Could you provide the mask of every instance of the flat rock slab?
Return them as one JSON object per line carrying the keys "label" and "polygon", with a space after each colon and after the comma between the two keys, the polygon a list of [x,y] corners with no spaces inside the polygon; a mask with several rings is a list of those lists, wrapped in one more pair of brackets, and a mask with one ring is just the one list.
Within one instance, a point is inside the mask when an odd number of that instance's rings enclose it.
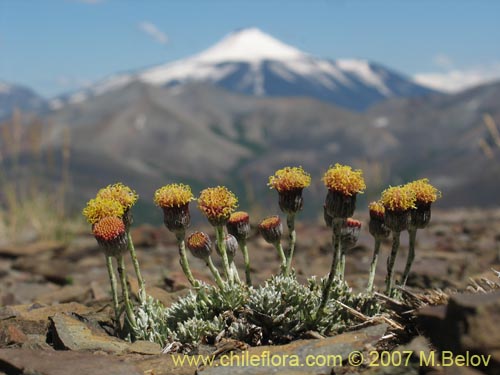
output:
{"label": "flat rock slab", "polygon": [[138,340],[128,346],[128,352],[133,353],[143,354],[150,355],[157,355],[161,353],[162,349],[162,348],[159,344],[152,342],[148,341]]}
{"label": "flat rock slab", "polygon": [[[223,366],[218,360],[213,366],[209,366],[199,369],[198,373],[203,375],[246,374],[257,375],[278,374],[331,374],[333,366],[326,365],[312,366],[307,366],[306,361],[309,356],[313,356],[321,361],[335,354],[341,361],[334,362],[340,367],[342,362],[346,361],[350,353],[357,351],[364,352],[369,346],[373,346],[385,333],[387,329],[386,324],[381,324],[319,340],[298,340],[286,345],[278,346],[267,346],[255,347],[248,350],[248,355],[244,352],[234,354],[240,357],[240,365],[243,358],[265,358],[257,365]],[[283,365],[267,365],[265,357],[278,359]],[[292,355],[298,357],[298,365],[294,365],[291,361]],[[290,365],[283,364],[287,361]]]}
{"label": "flat rock slab", "polygon": [[40,241],[25,245],[12,245],[0,247],[0,256],[15,258],[23,256],[32,256],[40,254],[46,252],[58,251],[64,249],[65,245],[61,242],[55,241]]}
{"label": "flat rock slab", "polygon": [[57,290],[42,294],[36,297],[36,301],[43,304],[50,304],[58,302],[60,303],[71,302],[84,302],[90,300],[91,292],[90,286],[80,285],[66,285]]}
{"label": "flat rock slab", "polygon": [[0,372],[11,374],[63,375],[143,375],[143,372],[138,369],[133,365],[122,360],[103,355],[65,351],[39,351],[24,349],[0,349]]}
{"label": "flat rock slab", "polygon": [[485,355],[492,355],[488,366],[481,370],[485,373],[495,375],[500,373],[500,290],[488,293],[467,293],[453,295],[450,299],[448,305],[444,307],[440,306],[423,308],[418,314],[418,321],[420,329],[428,334],[433,344],[441,350],[450,350],[459,354],[467,353]]}
{"label": "flat rock slab", "polygon": [[98,350],[118,354],[125,352],[130,347],[128,343],[93,329],[82,321],[71,315],[60,313],[50,318],[53,323],[54,344],[59,347],[75,351],[85,350],[92,351]]}
{"label": "flat rock slab", "polygon": [[60,304],[48,306],[38,303],[23,305],[15,305],[4,307],[0,309],[0,320],[15,318],[31,321],[44,321],[60,312],[69,312],[76,313],[81,315],[93,312],[93,309],[81,304],[72,302],[70,303]]}
{"label": "flat rock slab", "polygon": [[71,276],[75,270],[76,264],[65,259],[60,259],[48,253],[43,253],[36,256],[33,256],[20,257],[13,262],[13,269],[26,272],[44,277],[48,281],[61,285],[65,285],[71,283]]}
{"label": "flat rock slab", "polygon": [[144,375],[196,375],[196,367],[188,366],[179,366],[174,363],[172,355],[166,354],[162,354],[155,356],[150,356],[145,359],[144,358],[136,359],[132,359],[131,362],[141,370]]}

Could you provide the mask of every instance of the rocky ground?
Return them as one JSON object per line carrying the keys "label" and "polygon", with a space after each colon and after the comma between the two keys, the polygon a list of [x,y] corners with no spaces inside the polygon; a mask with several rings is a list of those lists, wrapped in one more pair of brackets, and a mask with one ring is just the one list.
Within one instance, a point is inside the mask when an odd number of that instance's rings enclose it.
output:
{"label": "rocky ground", "polygon": [[[302,360],[308,354],[340,354],[343,362],[332,370],[331,366],[269,368],[265,366],[232,368],[218,367],[174,366],[171,354],[162,354],[159,345],[146,342],[128,343],[111,336],[111,313],[107,274],[103,257],[93,237],[86,233],[77,234],[67,243],[52,241],[39,241],[26,244],[5,244],[0,247],[0,373],[13,374],[103,374],[199,374],[251,373],[255,374],[282,373],[348,374],[362,372],[368,374],[415,374],[424,373],[463,374],[500,374],[500,294],[499,279],[492,269],[500,270],[500,210],[456,210],[443,212],[435,212],[430,226],[419,232],[416,259],[409,282],[407,298],[416,300],[411,306],[388,301],[404,318],[397,323],[409,326],[401,330],[391,322],[363,322],[351,332],[320,340],[300,340],[284,346],[250,348],[248,353],[260,355],[264,352],[299,355]],[[167,305],[186,292],[187,283],[178,263],[177,249],[173,236],[163,228],[140,226],[133,229],[133,236],[149,293]],[[307,225],[299,223],[297,227],[298,245],[296,250],[295,267],[301,278],[327,274],[331,260],[330,231],[321,223]],[[373,243],[365,228],[357,245],[349,254],[346,267],[348,282],[356,289],[365,288]],[[276,251],[256,235],[251,240],[249,246],[255,282],[261,282],[279,269]],[[421,357],[432,351],[450,350],[456,355],[469,353],[492,356],[488,366],[470,367],[450,367],[421,363]],[[385,349],[396,351],[410,350],[414,352],[407,366],[370,366],[369,351]],[[378,266],[376,284],[382,289],[385,272],[385,261],[391,245],[385,243]],[[201,261],[190,258],[195,277],[209,281],[208,273]],[[365,361],[358,368],[349,364],[348,354],[355,350],[365,354]],[[407,238],[403,236],[401,249],[396,265],[397,272],[401,272],[405,262]],[[235,347],[223,342],[221,347],[204,348],[206,352],[224,353]],[[242,260],[240,256],[236,261],[242,271]],[[131,277],[132,290],[138,290]],[[128,272],[133,276],[133,269],[129,263]],[[431,293],[435,288],[445,291]]]}

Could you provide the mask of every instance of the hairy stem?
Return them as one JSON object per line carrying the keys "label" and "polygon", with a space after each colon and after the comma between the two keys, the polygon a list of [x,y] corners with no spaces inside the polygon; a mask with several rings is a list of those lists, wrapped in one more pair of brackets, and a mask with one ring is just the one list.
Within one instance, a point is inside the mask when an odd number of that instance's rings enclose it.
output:
{"label": "hairy stem", "polygon": [[221,255],[223,263],[223,268],[225,276],[227,281],[231,284],[234,282],[233,278],[233,274],[229,264],[228,256],[227,255],[226,248],[224,240],[224,236],[223,227],[219,225],[215,227],[216,232],[217,244],[218,248],[219,246],[219,251]]}
{"label": "hairy stem", "polygon": [[234,262],[231,262],[230,267],[233,274],[234,281],[241,285],[241,280],[239,276],[238,271]]}
{"label": "hairy stem", "polygon": [[112,295],[114,312],[115,312],[115,329],[119,332],[120,324],[120,311],[118,294],[117,287],[117,281],[113,266],[112,260],[112,256],[105,255],[108,274],[110,281]]}
{"label": "hairy stem", "polygon": [[386,295],[391,297],[393,289],[393,271],[396,258],[400,243],[400,232],[396,232],[392,231],[393,238],[392,249],[389,257],[387,260],[387,264],[386,287]]}
{"label": "hairy stem", "polygon": [[406,284],[408,279],[412,264],[414,260],[415,256],[415,246],[416,240],[417,230],[418,229],[413,227],[408,229],[409,235],[409,250],[406,264],[402,279],[402,284],[403,288]]}
{"label": "hairy stem", "polygon": [[295,214],[290,212],[287,216],[287,223],[289,238],[289,251],[287,256],[288,256],[286,264],[286,268],[285,272],[287,275],[290,273],[293,255],[294,255],[294,251],[296,242],[295,219]]}
{"label": "hairy stem", "polygon": [[117,268],[120,279],[123,300],[125,305],[126,319],[132,328],[136,328],[136,320],[135,315],[133,311],[132,304],[130,300],[128,285],[126,272],[125,267],[125,263],[123,255],[119,255],[117,259],[118,266]]}
{"label": "hairy stem", "polygon": [[277,251],[281,261],[281,266],[280,266],[282,274],[287,275],[286,268],[287,261],[286,258],[283,248],[280,241],[277,241],[274,245]]}
{"label": "hairy stem", "polygon": [[341,250],[341,255],[339,267],[339,278],[340,280],[344,280],[345,273],[346,257],[346,250],[342,249]]}
{"label": "hairy stem", "polygon": [[141,274],[140,268],[135,249],[130,232],[129,230],[127,233],[128,245],[128,247],[131,257],[134,269],[137,277],[139,288],[139,293],[138,297],[140,302],[144,302],[146,299],[146,293],[145,284]]}
{"label": "hairy stem", "polygon": [[331,288],[339,267],[340,245],[340,226],[335,224],[335,221],[332,227],[332,237],[333,257],[330,270],[327,281],[322,292],[322,298],[316,315],[316,319],[318,319],[324,314],[324,310],[330,293]]}
{"label": "hairy stem", "polygon": [[247,246],[246,241],[244,238],[243,240],[239,241],[239,246],[243,254],[245,266],[245,271],[246,281],[247,285],[251,286],[251,282],[250,265],[248,250]]}
{"label": "hairy stem", "polygon": [[206,263],[214,277],[216,283],[220,289],[223,289],[224,285],[224,283],[217,269],[213,263],[212,258],[209,256],[208,255],[206,262]]}
{"label": "hairy stem", "polygon": [[379,239],[375,239],[375,243],[373,256],[372,261],[370,267],[370,271],[367,289],[368,293],[373,291],[374,280],[376,272],[376,268],[378,260],[379,251],[380,251],[381,242]]}
{"label": "hairy stem", "polygon": [[336,263],[335,273],[335,277],[340,280],[343,280],[343,261],[345,266],[345,254],[342,250],[341,239],[341,231],[342,221],[336,220],[334,218],[333,228],[335,240],[334,243],[335,251],[335,255],[334,259]]}
{"label": "hairy stem", "polygon": [[198,286],[198,282],[195,279],[191,272],[187,256],[185,242],[184,237],[185,237],[184,233],[176,233],[176,235],[179,251],[179,262],[184,273],[190,284],[195,287]]}

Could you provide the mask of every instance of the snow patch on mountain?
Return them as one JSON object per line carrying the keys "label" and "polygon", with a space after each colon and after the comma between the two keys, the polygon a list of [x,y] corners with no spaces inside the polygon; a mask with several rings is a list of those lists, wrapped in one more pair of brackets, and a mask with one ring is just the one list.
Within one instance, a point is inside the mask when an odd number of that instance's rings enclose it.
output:
{"label": "snow patch on mountain", "polygon": [[387,96],[391,96],[392,94],[391,90],[386,86],[381,76],[372,70],[371,66],[369,62],[365,60],[343,59],[337,61],[337,66],[345,72],[351,73],[357,76],[367,84],[376,88],[382,93]]}
{"label": "snow patch on mountain", "polygon": [[306,54],[295,48],[286,44],[256,28],[247,28],[231,33],[214,46],[206,50],[194,57],[197,61],[208,63],[217,63],[222,61],[231,62],[231,61],[252,63],[264,60],[291,60],[303,58]]}
{"label": "snow patch on mountain", "polygon": [[0,94],[8,94],[10,91],[11,90],[11,86],[5,83],[0,81]]}

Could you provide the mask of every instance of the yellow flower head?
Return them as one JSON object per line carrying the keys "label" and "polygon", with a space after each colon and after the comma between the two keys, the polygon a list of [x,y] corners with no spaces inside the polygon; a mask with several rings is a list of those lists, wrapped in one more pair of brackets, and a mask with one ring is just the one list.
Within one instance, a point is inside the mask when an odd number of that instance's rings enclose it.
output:
{"label": "yellow flower head", "polygon": [[180,207],[185,205],[194,199],[191,189],[189,185],[175,183],[166,185],[160,188],[155,192],[154,197],[155,204],[162,208]]}
{"label": "yellow flower head", "polygon": [[285,167],[285,168],[277,170],[274,175],[269,177],[268,187],[276,189],[280,193],[284,191],[288,191],[298,189],[302,189],[307,187],[310,185],[311,179],[310,175],[304,171],[302,167]]}
{"label": "yellow flower head", "polygon": [[199,208],[211,222],[227,221],[227,220],[237,207],[238,200],[235,195],[224,186],[218,186],[211,188],[207,188],[202,191],[198,199],[198,206]]}
{"label": "yellow flower head", "polygon": [[120,218],[124,215],[125,209],[118,201],[107,198],[97,197],[88,201],[86,206],[83,210],[83,214],[87,220],[90,224],[94,224],[106,217],[118,217]]}
{"label": "yellow flower head", "polygon": [[418,180],[408,183],[406,186],[415,193],[417,203],[428,204],[435,202],[439,198],[441,197],[441,192],[434,187],[430,184],[428,178]]}
{"label": "yellow flower head", "polygon": [[397,186],[395,187],[390,187],[383,191],[380,201],[386,210],[393,211],[406,211],[410,209],[415,208],[416,198],[416,193],[407,187],[409,186]]}
{"label": "yellow flower head", "polygon": [[124,208],[126,210],[133,206],[136,202],[138,198],[137,194],[134,190],[127,186],[121,183],[115,183],[104,188],[100,189],[96,196],[97,197],[114,200],[120,203]]}
{"label": "yellow flower head", "polygon": [[362,174],[362,170],[354,170],[349,166],[340,165],[338,163],[334,166],[329,168],[322,178],[322,180],[328,189],[342,194],[346,196],[351,196],[358,193],[362,193],[366,187]]}
{"label": "yellow flower head", "polygon": [[369,209],[370,215],[379,217],[383,217],[385,212],[385,208],[384,207],[380,202],[374,202],[371,202],[368,207]]}

